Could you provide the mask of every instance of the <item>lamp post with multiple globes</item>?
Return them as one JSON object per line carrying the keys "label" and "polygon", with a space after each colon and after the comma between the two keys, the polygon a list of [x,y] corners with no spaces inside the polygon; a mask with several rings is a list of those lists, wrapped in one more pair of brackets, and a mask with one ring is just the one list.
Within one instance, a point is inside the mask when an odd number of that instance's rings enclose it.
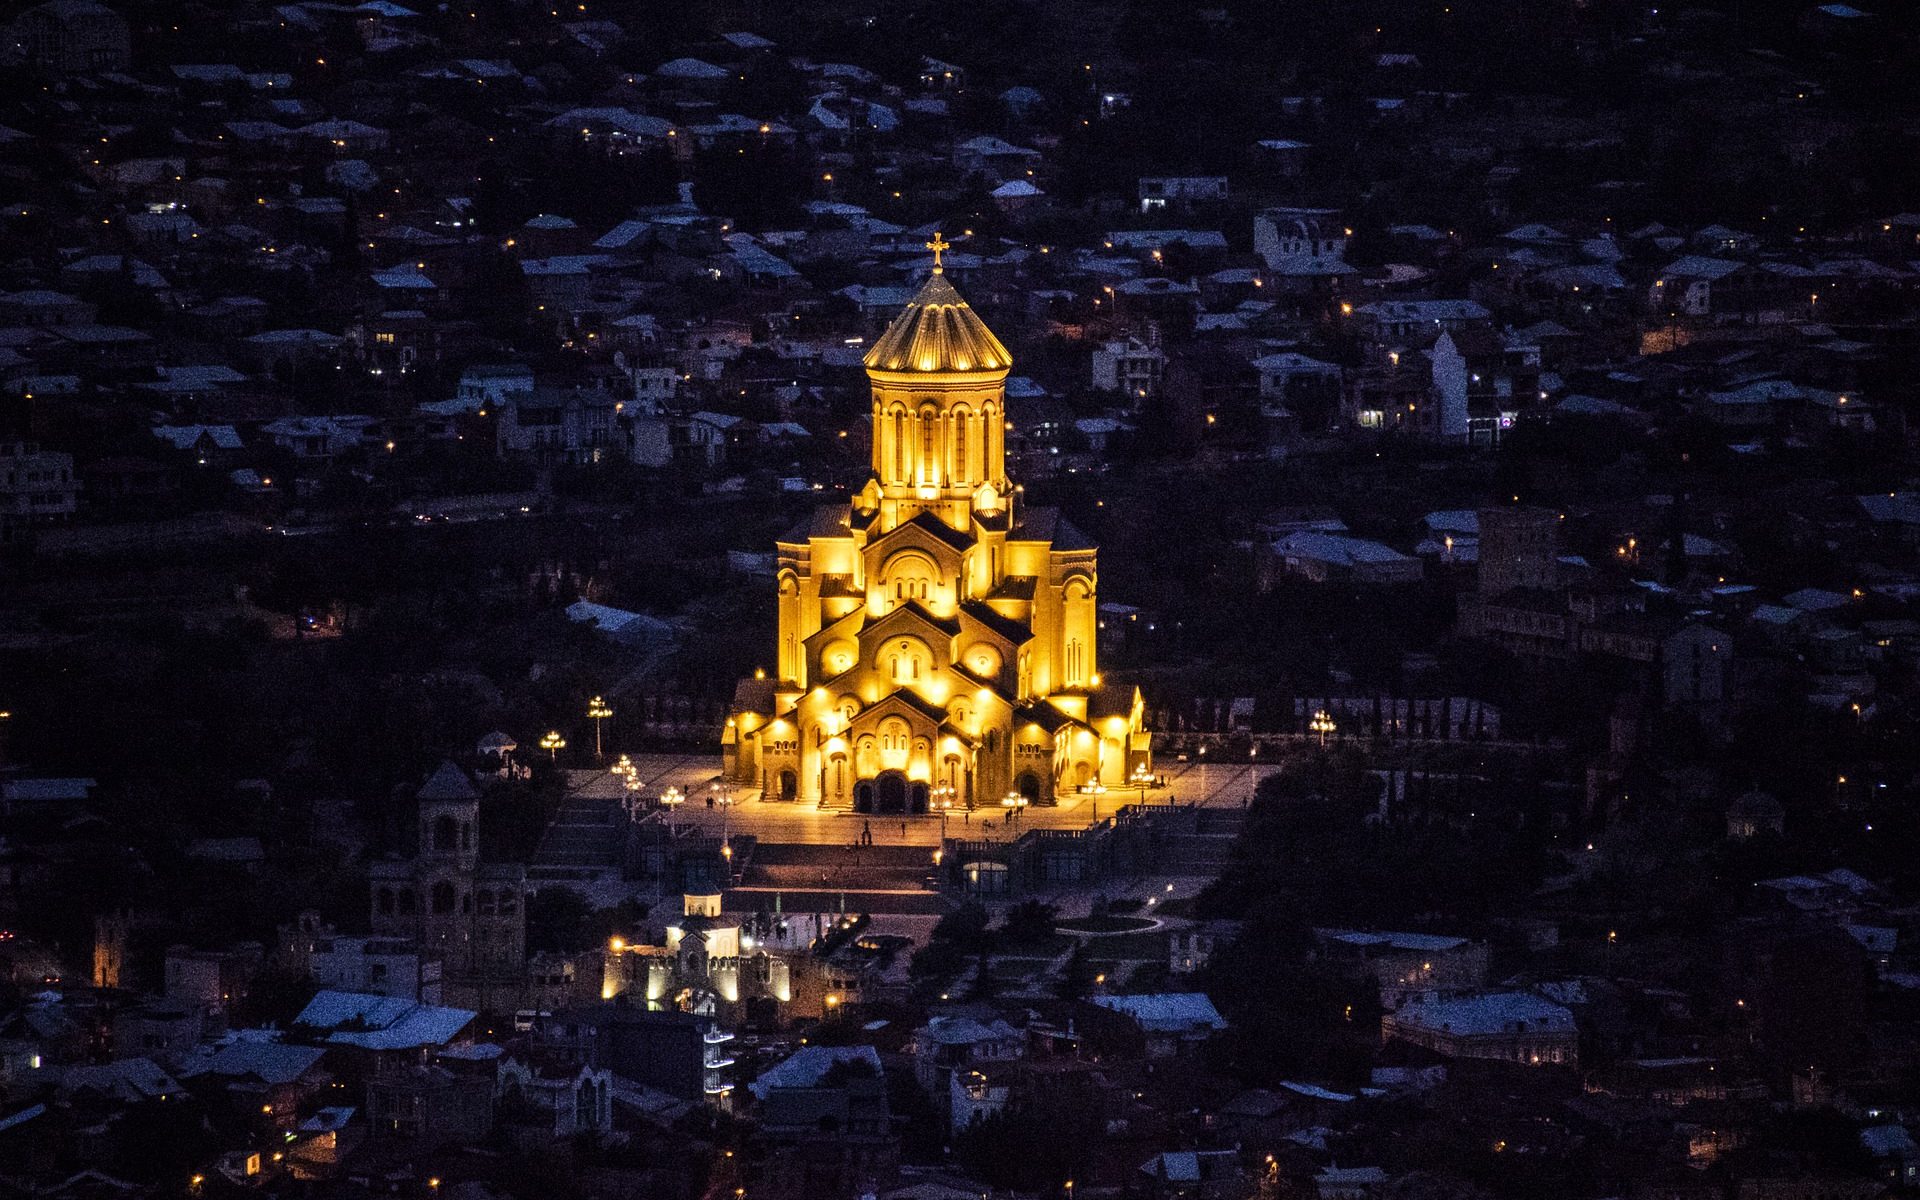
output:
{"label": "lamp post with multiple globes", "polygon": [[596,759],[604,759],[603,734],[604,721],[614,715],[613,711],[601,695],[595,695],[589,701],[587,715],[594,721],[595,733]]}
{"label": "lamp post with multiple globes", "polygon": [[[1030,800],[1022,793],[1016,790],[1007,793],[1001,800],[1002,806],[1008,810],[1008,820],[1010,825],[1017,820],[1024,809],[1030,804]],[[1011,836],[1011,827],[1008,834]]]}
{"label": "lamp post with multiple globes", "polygon": [[724,854],[730,857],[729,822],[731,808],[735,802],[732,784],[724,780],[713,782],[710,786],[710,796],[714,804],[718,805],[722,811],[723,824],[722,841]]}
{"label": "lamp post with multiple globes", "polygon": [[1129,778],[1129,783],[1138,789],[1140,806],[1144,808],[1147,787],[1154,781],[1152,773],[1143,761],[1136,765]]}
{"label": "lamp post with multiple globes", "polygon": [[619,800],[620,807],[627,817],[630,823],[638,823],[644,814],[651,807],[642,795],[643,785],[630,765],[624,771],[617,766],[613,772],[621,781],[623,793]]}
{"label": "lamp post with multiple globes", "polygon": [[1308,725],[1309,730],[1318,735],[1320,747],[1325,748],[1327,736],[1337,731],[1337,726],[1334,720],[1326,710],[1320,709],[1315,711]]}
{"label": "lamp post with multiple globes", "polygon": [[953,805],[956,789],[950,785],[941,785],[934,789],[932,795],[932,806],[938,810],[941,820],[941,841],[946,841],[948,815]]}
{"label": "lamp post with multiple globes", "polygon": [[679,788],[670,785],[662,791],[658,799],[659,804],[667,810],[668,837],[672,838],[674,834],[673,813],[685,801],[685,795]]}
{"label": "lamp post with multiple globes", "polygon": [[557,763],[557,756],[558,750],[566,747],[567,743],[563,736],[556,730],[550,730],[541,737],[538,744],[541,748],[549,750],[550,756],[550,761]]}

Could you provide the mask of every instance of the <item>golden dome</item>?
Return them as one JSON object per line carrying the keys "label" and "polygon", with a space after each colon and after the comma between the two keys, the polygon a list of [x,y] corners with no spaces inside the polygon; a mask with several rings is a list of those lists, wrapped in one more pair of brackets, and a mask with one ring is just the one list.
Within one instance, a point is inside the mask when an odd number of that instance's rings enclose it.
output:
{"label": "golden dome", "polygon": [[936,266],[931,277],[865,356],[864,363],[869,371],[926,374],[1004,372],[1012,366],[1011,354],[946,279],[941,268]]}

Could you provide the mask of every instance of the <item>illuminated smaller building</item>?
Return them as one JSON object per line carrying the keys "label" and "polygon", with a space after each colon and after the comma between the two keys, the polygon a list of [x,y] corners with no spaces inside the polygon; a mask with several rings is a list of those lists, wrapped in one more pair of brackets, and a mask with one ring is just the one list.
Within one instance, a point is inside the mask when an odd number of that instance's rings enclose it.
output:
{"label": "illuminated smaller building", "polygon": [[784,1005],[793,999],[792,971],[784,945],[767,945],[738,919],[723,914],[718,872],[697,864],[689,868],[681,915],[666,926],[662,944],[633,943],[617,937],[610,943],[605,959],[601,998],[624,996],[643,1000],[649,1009],[690,1012],[734,1021],[754,1000]]}

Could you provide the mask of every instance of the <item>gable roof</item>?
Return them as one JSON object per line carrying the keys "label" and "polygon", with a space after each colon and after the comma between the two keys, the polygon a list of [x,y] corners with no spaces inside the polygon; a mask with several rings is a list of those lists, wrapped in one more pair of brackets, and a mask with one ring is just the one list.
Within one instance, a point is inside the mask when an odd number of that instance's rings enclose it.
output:
{"label": "gable roof", "polygon": [[[297,1023],[333,1031],[326,1041],[373,1050],[414,1049],[442,1045],[456,1038],[478,1015],[470,1010],[418,1004],[408,1000],[372,994],[322,989],[296,1019]],[[365,1031],[342,1031],[343,1025],[361,1024]]]}
{"label": "gable roof", "polygon": [[478,795],[469,778],[463,770],[450,761],[443,761],[417,793],[417,799],[425,801],[456,802],[477,800]]}
{"label": "gable roof", "polygon": [[190,1079],[205,1075],[235,1078],[250,1077],[269,1084],[285,1084],[297,1080],[321,1061],[327,1051],[324,1047],[295,1045],[267,1041],[241,1040],[222,1047],[199,1047],[188,1057],[181,1070],[182,1077]]}
{"label": "gable roof", "polygon": [[762,1074],[748,1086],[762,1102],[776,1089],[815,1087],[831,1068],[842,1062],[860,1062],[869,1065],[876,1076],[881,1075],[883,1068],[877,1051],[871,1044],[833,1047],[821,1046],[805,1047]]}
{"label": "gable roof", "polygon": [[1094,1004],[1129,1017],[1144,1030],[1151,1032],[1185,1032],[1203,1029],[1211,1031],[1225,1029],[1228,1025],[1206,994],[1197,992],[1099,996],[1094,998]]}

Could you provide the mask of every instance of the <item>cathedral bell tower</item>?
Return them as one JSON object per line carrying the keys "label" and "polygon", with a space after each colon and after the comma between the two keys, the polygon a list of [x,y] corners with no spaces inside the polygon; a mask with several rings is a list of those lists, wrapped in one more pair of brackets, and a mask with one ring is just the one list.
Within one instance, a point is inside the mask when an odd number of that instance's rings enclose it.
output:
{"label": "cathedral bell tower", "polygon": [[922,512],[930,512],[956,531],[971,533],[974,512],[1000,512],[1009,488],[1005,462],[1005,381],[1013,362],[1010,353],[948,281],[941,256],[951,246],[937,232],[928,244],[935,259],[927,282],[866,355],[864,363],[872,388],[872,478],[856,500],[856,507],[876,515],[880,534]]}

